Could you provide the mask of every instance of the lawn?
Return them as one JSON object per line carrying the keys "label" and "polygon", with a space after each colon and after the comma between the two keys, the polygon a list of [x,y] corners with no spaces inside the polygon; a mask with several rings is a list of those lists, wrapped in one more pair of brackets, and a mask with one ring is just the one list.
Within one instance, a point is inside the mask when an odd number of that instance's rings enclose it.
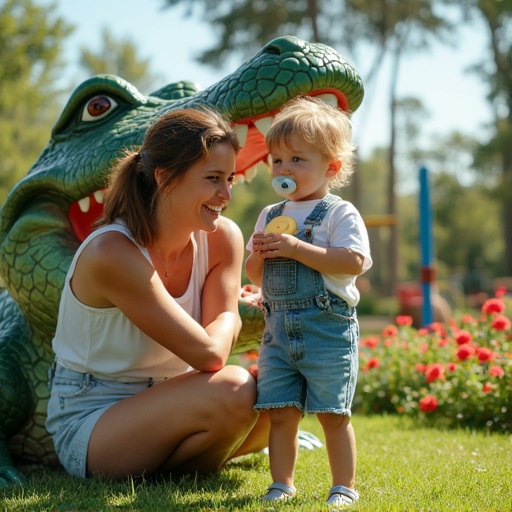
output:
{"label": "lawn", "polygon": [[[411,418],[395,416],[356,416],[353,420],[358,440],[358,468],[357,487],[361,495],[360,501],[349,509],[356,511],[512,511],[512,436],[503,434],[489,434],[464,430],[442,430],[417,427]],[[244,457],[231,463],[222,471],[210,476],[152,480],[131,480],[119,482],[107,482],[97,479],[83,481],[69,477],[63,471],[34,467],[21,468],[31,481],[27,488],[13,487],[0,489],[0,510],[7,512],[28,511],[139,511],[143,512],[174,511],[253,511],[272,510],[262,506],[260,499],[270,481],[267,455],[259,454]],[[330,483],[325,448],[300,451],[296,474],[297,498],[279,505],[275,510],[311,511],[329,510],[324,502]],[[315,417],[307,417],[300,427],[322,438],[321,430]]]}

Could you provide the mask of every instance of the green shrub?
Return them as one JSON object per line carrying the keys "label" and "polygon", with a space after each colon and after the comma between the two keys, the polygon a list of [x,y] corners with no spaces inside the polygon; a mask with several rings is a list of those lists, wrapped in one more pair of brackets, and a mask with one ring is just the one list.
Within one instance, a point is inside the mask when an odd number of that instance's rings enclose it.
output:
{"label": "green shrub", "polygon": [[459,426],[499,432],[512,432],[512,333],[510,320],[504,313],[508,301],[499,296],[485,301],[479,319],[467,314],[446,324],[434,323],[427,329],[416,329],[412,327],[412,318],[407,316],[397,316],[395,323],[384,328],[380,335],[364,337],[360,343],[360,372],[353,410],[362,413],[393,413],[410,416],[429,425],[455,427]]}

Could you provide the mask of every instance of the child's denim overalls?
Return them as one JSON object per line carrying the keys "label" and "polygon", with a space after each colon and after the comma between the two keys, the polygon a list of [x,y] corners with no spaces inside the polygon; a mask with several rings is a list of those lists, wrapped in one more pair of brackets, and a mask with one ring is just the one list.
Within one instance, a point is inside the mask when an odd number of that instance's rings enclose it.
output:
{"label": "child's denim overalls", "polygon": [[[356,384],[358,365],[357,343],[359,331],[355,309],[339,297],[327,291],[321,274],[295,260],[282,258],[265,260],[262,287],[266,323],[259,357],[258,398],[255,408],[264,409],[291,406],[314,413],[327,412],[349,415]],[[297,232],[296,237],[305,242],[312,243],[314,227],[321,224],[329,208],[340,199],[336,196],[329,194],[320,201],[304,223],[312,226]],[[267,223],[282,213],[286,200],[271,208],[267,215]]]}

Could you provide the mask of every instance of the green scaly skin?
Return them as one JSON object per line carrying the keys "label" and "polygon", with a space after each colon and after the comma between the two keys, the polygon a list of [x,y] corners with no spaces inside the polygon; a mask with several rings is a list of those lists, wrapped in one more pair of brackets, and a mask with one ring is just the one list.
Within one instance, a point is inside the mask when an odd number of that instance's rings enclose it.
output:
{"label": "green scaly skin", "polygon": [[[261,161],[266,162],[267,154],[263,138],[251,122],[276,112],[287,100],[300,94],[333,94],[344,110],[354,112],[363,99],[363,85],[357,72],[333,49],[320,44],[312,44],[293,37],[283,37],[270,42],[253,58],[218,83],[203,91],[191,82],[180,82],[166,86],[146,97],[139,93],[132,85],[117,77],[104,75],[88,79],[74,91],[53,129],[49,143],[28,173],[12,190],[1,210],[0,225],[0,275],[6,285],[0,296],[0,486],[25,482],[23,475],[15,467],[14,461],[31,461],[50,465],[57,463],[51,439],[44,426],[48,396],[47,371],[54,358],[51,343],[56,325],[60,294],[73,255],[102,207],[92,199],[90,212],[82,215],[77,207],[77,201],[105,188],[111,163],[122,154],[123,148],[141,145],[147,126],[169,110],[206,104],[226,113],[235,124],[248,126],[247,142],[237,161],[237,174],[243,176]],[[262,312],[240,301],[240,309],[243,320],[243,330],[236,349],[241,352],[258,343],[262,328]],[[87,115],[87,105],[97,96],[109,98],[111,102],[102,115]]]}

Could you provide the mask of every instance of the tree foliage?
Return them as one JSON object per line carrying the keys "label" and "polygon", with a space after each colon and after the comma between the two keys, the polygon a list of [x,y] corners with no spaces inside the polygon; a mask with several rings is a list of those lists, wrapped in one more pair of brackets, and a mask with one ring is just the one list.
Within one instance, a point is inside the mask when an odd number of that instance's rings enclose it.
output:
{"label": "tree foliage", "polygon": [[73,28],[54,14],[55,6],[38,6],[31,0],[6,0],[0,7],[0,134],[0,152],[2,156],[0,166],[0,203],[4,199],[8,191],[19,178],[27,172],[47,142],[52,121],[59,103],[59,92],[56,87],[56,75],[63,65],[60,59],[63,41]]}
{"label": "tree foliage", "polygon": [[89,75],[108,74],[116,75],[128,81],[145,94],[149,93],[155,82],[156,78],[150,70],[150,60],[140,58],[137,54],[137,46],[129,40],[116,40],[106,27],[102,32],[102,47],[96,52],[86,47],[81,47],[81,54],[80,63],[82,67]]}
{"label": "tree foliage", "polygon": [[466,16],[475,16],[481,18],[488,33],[491,59],[481,64],[478,69],[489,85],[489,99],[493,107],[495,118],[493,137],[481,145],[480,150],[477,154],[477,163],[483,167],[500,168],[500,180],[496,197],[501,201],[502,225],[505,243],[505,251],[506,273],[512,276],[512,146],[510,142],[512,138],[512,0],[452,0],[452,2],[459,5]]}

